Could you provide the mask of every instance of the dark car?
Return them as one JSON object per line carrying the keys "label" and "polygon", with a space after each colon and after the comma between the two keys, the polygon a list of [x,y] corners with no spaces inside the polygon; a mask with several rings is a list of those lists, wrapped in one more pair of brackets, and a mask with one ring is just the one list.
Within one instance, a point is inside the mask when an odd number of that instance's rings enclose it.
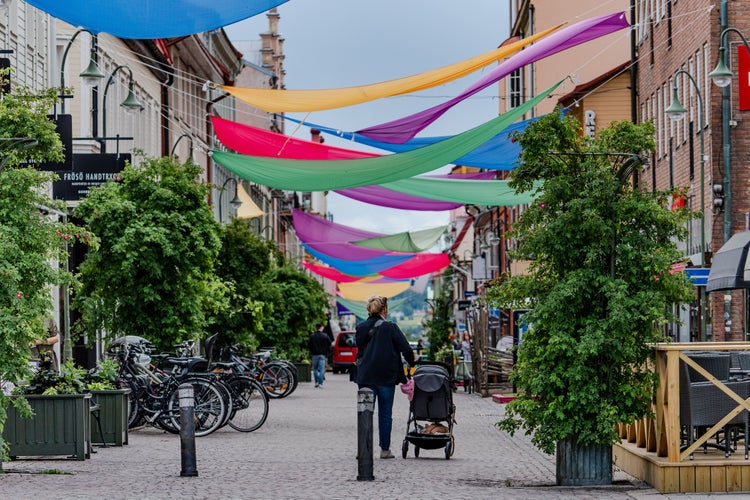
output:
{"label": "dark car", "polygon": [[357,353],[356,339],[354,331],[343,331],[338,334],[335,340],[331,365],[333,374],[346,371],[355,364]]}

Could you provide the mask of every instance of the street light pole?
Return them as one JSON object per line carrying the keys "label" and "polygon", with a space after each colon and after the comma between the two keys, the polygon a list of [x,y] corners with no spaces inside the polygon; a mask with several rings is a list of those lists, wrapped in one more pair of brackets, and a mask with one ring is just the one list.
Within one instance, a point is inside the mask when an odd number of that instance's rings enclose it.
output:
{"label": "street light pole", "polygon": [[[698,100],[698,107],[700,146],[700,210],[701,214],[700,245],[700,267],[705,267],[705,163],[704,140],[704,131],[705,125],[703,101],[699,86],[693,76],[687,71],[680,69],[675,74],[673,78],[673,93],[672,102],[665,112],[673,121],[681,120],[687,112],[680,102],[678,96],[678,88],[677,77],[681,74],[686,75],[691,83],[694,87]],[[700,297],[702,316],[699,341],[706,341],[706,321],[708,317],[708,306],[706,298],[705,287],[701,285],[700,290]]]}
{"label": "street light pole", "polygon": [[235,210],[242,205],[242,200],[239,199],[238,194],[238,184],[236,179],[232,177],[228,177],[223,183],[219,193],[218,204],[219,222],[223,222],[222,213],[222,204],[221,202],[223,193],[225,190],[227,185],[230,181],[234,182],[234,197],[229,203]]}
{"label": "street light pole", "polygon": [[731,207],[732,202],[731,179],[731,143],[729,137],[729,119],[730,113],[727,87],[731,84],[734,74],[727,65],[727,37],[730,31],[736,33],[740,38],[746,49],[750,52],[750,47],[744,35],[737,28],[728,27],[722,31],[720,38],[719,59],[716,68],[709,75],[715,84],[723,89],[722,108],[722,140],[724,152],[724,174],[723,191],[724,199],[723,203],[724,211],[724,242],[728,241],[731,236],[731,220],[732,216]]}

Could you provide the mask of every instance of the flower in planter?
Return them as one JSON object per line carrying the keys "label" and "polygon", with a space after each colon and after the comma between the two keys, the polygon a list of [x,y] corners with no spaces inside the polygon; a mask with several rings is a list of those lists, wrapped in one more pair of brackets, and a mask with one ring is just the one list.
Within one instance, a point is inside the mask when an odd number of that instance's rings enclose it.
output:
{"label": "flower in planter", "polygon": [[62,365],[60,373],[55,370],[41,370],[34,375],[27,385],[22,385],[17,388],[18,392],[22,394],[39,394],[46,395],[69,394],[78,394],[82,393],[87,389],[86,376],[86,371],[83,369],[74,365],[72,361],[68,361]]}

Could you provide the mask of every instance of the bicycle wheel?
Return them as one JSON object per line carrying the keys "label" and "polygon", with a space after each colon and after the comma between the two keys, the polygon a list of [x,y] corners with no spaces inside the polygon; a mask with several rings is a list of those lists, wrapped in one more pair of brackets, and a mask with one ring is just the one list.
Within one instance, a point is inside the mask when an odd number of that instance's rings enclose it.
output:
{"label": "bicycle wheel", "polygon": [[[195,437],[206,436],[218,429],[225,420],[227,409],[224,392],[217,387],[217,383],[201,378],[191,378],[180,381],[180,385],[188,383],[193,385]],[[172,425],[178,429],[180,428],[179,391],[179,387],[176,387],[167,398],[167,413]]]}
{"label": "bicycle wheel", "polygon": [[263,376],[261,382],[269,397],[276,399],[288,396],[294,388],[294,378],[291,371],[285,366],[281,364],[273,364],[262,367]]}
{"label": "bicycle wheel", "polygon": [[244,376],[238,376],[229,380],[227,384],[232,394],[233,405],[229,422],[229,426],[238,431],[243,432],[251,432],[261,427],[267,419],[269,403],[268,397],[265,391],[254,379]]}

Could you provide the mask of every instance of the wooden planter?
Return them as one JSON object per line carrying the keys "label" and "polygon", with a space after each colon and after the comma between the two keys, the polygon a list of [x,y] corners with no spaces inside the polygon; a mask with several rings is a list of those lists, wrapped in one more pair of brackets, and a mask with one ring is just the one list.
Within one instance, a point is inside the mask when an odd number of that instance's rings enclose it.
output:
{"label": "wooden planter", "polygon": [[12,459],[23,456],[36,456],[61,455],[80,460],[90,457],[90,394],[77,394],[75,395],[31,395],[25,396],[35,414],[29,419],[23,418],[11,404],[8,409],[8,413],[2,437],[9,447],[8,454]]}
{"label": "wooden planter", "polygon": [[[92,412],[90,421],[91,429],[91,438],[92,444],[102,444],[120,446],[128,444],[128,397],[130,389],[91,391],[92,397],[92,403],[99,406],[98,412]],[[98,425],[101,424],[101,432]]]}

